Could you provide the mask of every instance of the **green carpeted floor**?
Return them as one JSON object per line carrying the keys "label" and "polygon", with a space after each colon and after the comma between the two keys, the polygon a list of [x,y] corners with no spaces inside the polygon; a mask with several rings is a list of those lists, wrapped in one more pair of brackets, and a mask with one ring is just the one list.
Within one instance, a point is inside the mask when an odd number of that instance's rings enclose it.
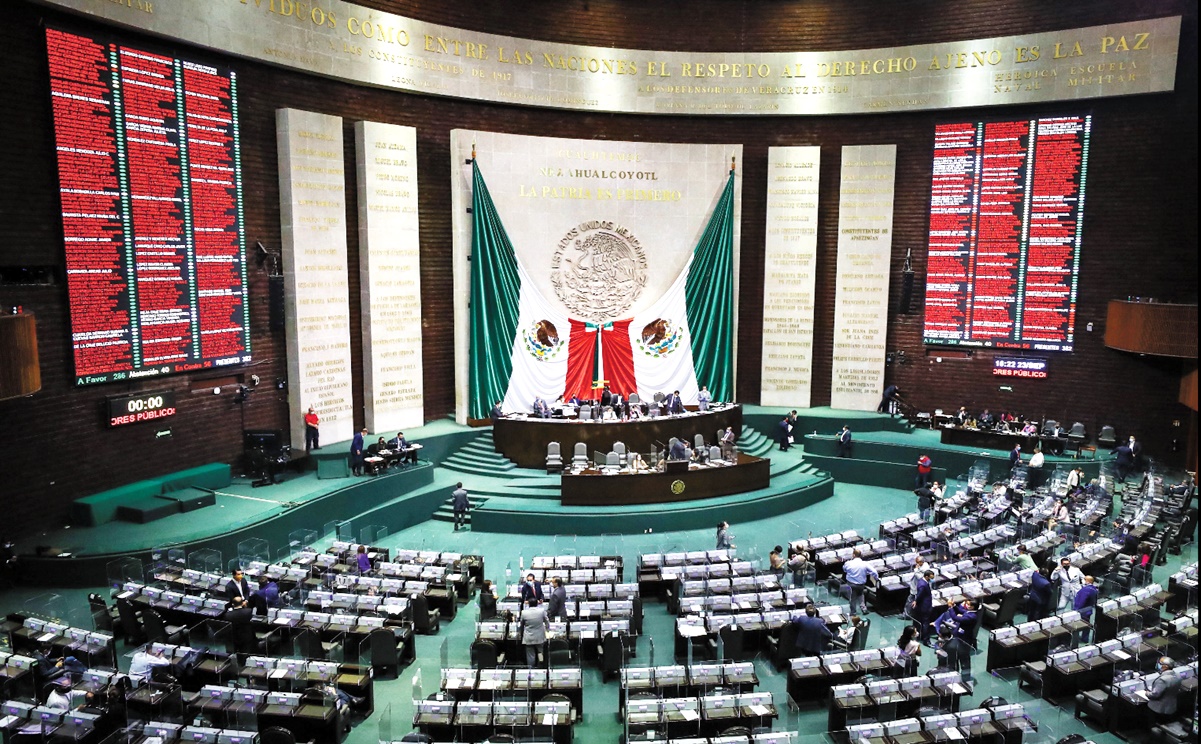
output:
{"label": "green carpeted floor", "polygon": [[[379,540],[389,547],[447,550],[484,555],[489,578],[503,586],[516,580],[534,556],[558,554],[618,554],[624,556],[627,580],[635,576],[638,554],[683,549],[704,549],[714,545],[714,529],[645,532],[616,518],[609,534],[582,536],[572,535],[572,521],[564,519],[559,534],[534,535],[505,532],[455,532],[449,523],[431,519]],[[729,522],[739,554],[764,563],[771,548],[802,537],[852,529],[874,536],[880,521],[914,510],[913,496],[910,490],[836,483],[833,498],[775,518],[743,522],[735,501],[724,516]],[[376,682],[376,714],[353,729],[347,744],[373,744],[381,738],[398,739],[411,729],[414,694],[426,695],[436,690],[442,665],[468,666],[476,609],[472,602],[437,635],[417,637],[418,661],[396,679]],[[503,469],[485,477],[477,470],[469,453],[458,453],[435,470],[432,490],[447,492],[455,482],[467,479],[474,494],[521,494],[529,498],[558,498],[545,475],[532,471]],[[1116,736],[1095,732],[1064,710],[1018,691],[1012,676],[985,675],[982,655],[975,658],[978,686],[971,700],[978,701],[996,695],[1025,704],[1041,727],[1037,741],[1053,742],[1070,733],[1078,733],[1103,744],[1117,744]],[[576,741],[588,744],[619,741],[622,729],[614,714],[617,702],[617,682],[602,683],[595,668],[584,669],[586,720],[576,729]],[[0,610],[40,609],[86,627],[90,623],[86,600],[87,591],[24,586],[0,591]],[[795,713],[784,706],[786,678],[761,660],[755,660],[762,690],[773,692],[782,715],[776,730],[799,730],[808,742],[831,741],[825,732],[827,710],[813,707]],[[660,603],[646,602],[644,609],[644,636],[639,639],[635,666],[671,663],[675,621]],[[900,634],[900,619],[874,615],[868,646],[892,645]],[[800,447],[786,453],[772,451],[773,469],[794,476],[808,473]],[[312,497],[300,480],[293,484],[254,491],[254,497],[267,490],[272,501]],[[1182,564],[1198,560],[1195,542],[1180,556],[1172,556],[1168,566],[1155,569],[1155,579],[1163,581]],[[222,518],[236,511],[277,507],[252,502],[226,505]],[[869,434],[884,441],[923,435],[882,431]],[[922,659],[922,672],[933,666],[932,652]]]}

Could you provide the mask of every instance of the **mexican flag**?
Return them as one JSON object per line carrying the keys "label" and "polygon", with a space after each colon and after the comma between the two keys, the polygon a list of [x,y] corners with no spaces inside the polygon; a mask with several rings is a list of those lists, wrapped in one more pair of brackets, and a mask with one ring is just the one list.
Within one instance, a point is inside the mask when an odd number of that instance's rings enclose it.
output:
{"label": "mexican flag", "polygon": [[733,230],[734,174],[731,170],[715,209],[686,266],[664,294],[630,318],[571,318],[559,305],[543,297],[518,259],[475,160],[473,164],[469,388],[469,418],[485,418],[498,400],[506,412],[531,411],[535,400],[586,399],[600,397],[593,385],[601,381],[625,398],[635,391],[646,401],[659,391],[667,394],[679,389],[685,403],[695,403],[700,384],[708,386],[714,400],[733,400]]}

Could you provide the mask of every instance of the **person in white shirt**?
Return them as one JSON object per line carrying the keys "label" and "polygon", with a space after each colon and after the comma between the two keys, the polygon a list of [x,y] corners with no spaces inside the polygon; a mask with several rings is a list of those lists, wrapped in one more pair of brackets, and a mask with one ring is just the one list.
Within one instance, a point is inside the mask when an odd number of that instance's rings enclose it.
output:
{"label": "person in white shirt", "polygon": [[1084,573],[1077,567],[1072,565],[1069,558],[1065,557],[1060,560],[1060,566],[1053,571],[1050,578],[1052,582],[1058,582],[1060,590],[1058,609],[1062,610],[1072,605],[1076,594],[1084,583]]}
{"label": "person in white shirt", "polygon": [[1036,447],[1032,456],[1029,462],[1029,468],[1040,468],[1044,465],[1045,458],[1040,448]]}

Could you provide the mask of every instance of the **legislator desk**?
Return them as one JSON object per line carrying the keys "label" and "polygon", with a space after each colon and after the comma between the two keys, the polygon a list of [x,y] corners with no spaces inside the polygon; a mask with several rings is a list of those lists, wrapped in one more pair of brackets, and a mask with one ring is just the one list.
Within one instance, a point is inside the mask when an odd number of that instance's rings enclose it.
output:
{"label": "legislator desk", "polygon": [[731,426],[736,435],[742,430],[742,408],[736,404],[703,412],[687,412],[679,415],[648,417],[627,421],[582,421],[572,418],[542,418],[519,416],[507,416],[494,422],[493,434],[496,450],[521,467],[541,469],[545,467],[548,442],[560,442],[563,460],[569,463],[576,443],[587,444],[588,453],[612,451],[614,442],[623,442],[629,452],[647,452],[653,449],[663,449],[672,437],[683,439],[691,447],[696,434],[701,434],[708,445],[720,445],[715,440],[718,431]]}
{"label": "legislator desk", "polygon": [[561,502],[565,505],[596,506],[657,503],[695,500],[746,492],[768,487],[770,483],[770,460],[739,453],[737,463],[725,465],[693,465],[689,470],[680,472],[617,472],[608,476],[597,470],[585,470],[578,474],[566,472],[561,477]]}
{"label": "legislator desk", "polygon": [[1023,453],[1032,453],[1035,447],[1041,447],[1045,453],[1062,455],[1069,440],[1065,437],[1031,435],[955,426],[941,427],[940,440],[942,444],[966,446],[979,449],[1012,450],[1014,445],[1021,444]]}

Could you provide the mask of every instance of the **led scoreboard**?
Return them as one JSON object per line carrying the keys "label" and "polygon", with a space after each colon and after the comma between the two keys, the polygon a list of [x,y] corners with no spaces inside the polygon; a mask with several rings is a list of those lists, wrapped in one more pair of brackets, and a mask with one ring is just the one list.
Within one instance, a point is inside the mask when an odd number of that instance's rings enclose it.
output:
{"label": "led scoreboard", "polygon": [[930,344],[1050,351],[1072,351],[1074,341],[1078,274],[1091,123],[1091,116],[1070,116],[1030,120],[949,124],[935,127],[923,341]]}
{"label": "led scoreboard", "polygon": [[77,385],[160,376],[169,373],[243,363],[250,360],[249,315],[240,163],[236,77],[234,72],[126,46],[103,38],[47,28],[47,41],[76,379]]}

